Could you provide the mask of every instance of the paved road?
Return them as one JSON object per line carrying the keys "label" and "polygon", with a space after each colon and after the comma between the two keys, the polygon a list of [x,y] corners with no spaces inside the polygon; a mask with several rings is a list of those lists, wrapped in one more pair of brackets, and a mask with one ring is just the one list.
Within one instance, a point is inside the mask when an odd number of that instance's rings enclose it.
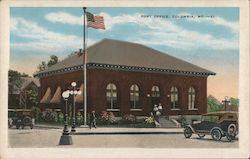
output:
{"label": "paved road", "polygon": [[225,138],[221,141],[217,142],[212,140],[211,136],[207,136],[203,139],[198,139],[197,135],[193,135],[191,139],[187,139],[181,134],[145,134],[131,135],[125,134],[121,135],[117,134],[103,135],[72,135],[74,144],[70,146],[58,146],[62,130],[58,129],[23,129],[25,130],[19,129],[20,130],[13,129],[9,129],[9,147],[55,147],[59,148],[64,147],[78,147],[101,148],[126,148],[130,147],[145,148],[217,148],[238,148],[238,139],[232,142],[228,142]]}

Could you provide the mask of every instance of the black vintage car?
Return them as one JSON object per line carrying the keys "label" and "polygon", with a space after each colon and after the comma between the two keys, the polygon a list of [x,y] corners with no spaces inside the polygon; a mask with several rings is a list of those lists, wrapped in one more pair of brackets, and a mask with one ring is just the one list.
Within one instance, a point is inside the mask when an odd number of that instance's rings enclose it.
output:
{"label": "black vintage car", "polygon": [[202,115],[202,119],[201,121],[197,121],[187,126],[184,130],[184,137],[189,138],[193,135],[191,134],[196,134],[201,138],[202,138],[206,135],[211,135],[213,139],[217,141],[221,140],[222,137],[226,137],[230,141],[234,140],[235,138],[238,133],[238,112],[230,111],[222,111],[218,112],[213,112]]}
{"label": "black vintage car", "polygon": [[29,126],[32,130],[33,129],[34,123],[32,120],[31,115],[31,110],[25,109],[9,109],[8,112],[8,127],[10,128],[14,126],[16,127],[16,129],[22,128],[22,130],[25,126]]}

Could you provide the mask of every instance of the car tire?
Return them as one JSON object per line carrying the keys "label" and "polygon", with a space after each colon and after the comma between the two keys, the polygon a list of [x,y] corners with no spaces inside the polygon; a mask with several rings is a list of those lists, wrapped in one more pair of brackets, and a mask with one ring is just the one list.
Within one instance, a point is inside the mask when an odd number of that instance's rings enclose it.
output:
{"label": "car tire", "polygon": [[205,134],[198,134],[199,138],[204,138],[205,136]]}
{"label": "car tire", "polygon": [[220,130],[218,129],[214,129],[211,133],[211,135],[213,139],[213,140],[217,141],[221,140],[222,135]]}
{"label": "car tire", "polygon": [[192,131],[190,127],[188,127],[184,129],[184,135],[186,138],[190,138],[192,135]]}

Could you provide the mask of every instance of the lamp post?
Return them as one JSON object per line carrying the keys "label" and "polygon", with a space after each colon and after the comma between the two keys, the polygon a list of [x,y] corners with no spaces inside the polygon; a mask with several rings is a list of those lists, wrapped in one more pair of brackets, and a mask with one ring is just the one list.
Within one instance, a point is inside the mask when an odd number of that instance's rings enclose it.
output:
{"label": "lamp post", "polygon": [[228,100],[228,96],[227,95],[223,101],[222,99],[222,104],[226,105],[225,106],[224,110],[226,111],[226,109],[227,105],[231,105],[231,103],[229,99]]}
{"label": "lamp post", "polygon": [[76,127],[75,116],[75,99],[76,95],[80,95],[81,93],[80,89],[78,92],[76,89],[76,82],[72,82],[71,85],[73,88],[73,90],[71,90],[70,89],[69,94],[73,95],[73,118],[71,119],[73,119],[72,123],[72,127],[71,132],[76,132],[75,127]]}
{"label": "lamp post", "polygon": [[65,103],[65,107],[64,122],[64,127],[63,132],[60,139],[59,145],[72,145],[73,143],[72,138],[69,134],[68,125],[68,110],[67,103],[69,95],[69,91],[64,91],[62,94],[63,99],[64,97]]}

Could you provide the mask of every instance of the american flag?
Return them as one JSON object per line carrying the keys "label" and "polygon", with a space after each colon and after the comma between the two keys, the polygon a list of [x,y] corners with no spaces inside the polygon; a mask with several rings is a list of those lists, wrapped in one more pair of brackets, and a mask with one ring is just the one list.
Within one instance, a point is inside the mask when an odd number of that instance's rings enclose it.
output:
{"label": "american flag", "polygon": [[104,29],[105,30],[104,20],[103,16],[94,16],[94,21],[88,21],[87,26],[90,27],[97,29]]}

